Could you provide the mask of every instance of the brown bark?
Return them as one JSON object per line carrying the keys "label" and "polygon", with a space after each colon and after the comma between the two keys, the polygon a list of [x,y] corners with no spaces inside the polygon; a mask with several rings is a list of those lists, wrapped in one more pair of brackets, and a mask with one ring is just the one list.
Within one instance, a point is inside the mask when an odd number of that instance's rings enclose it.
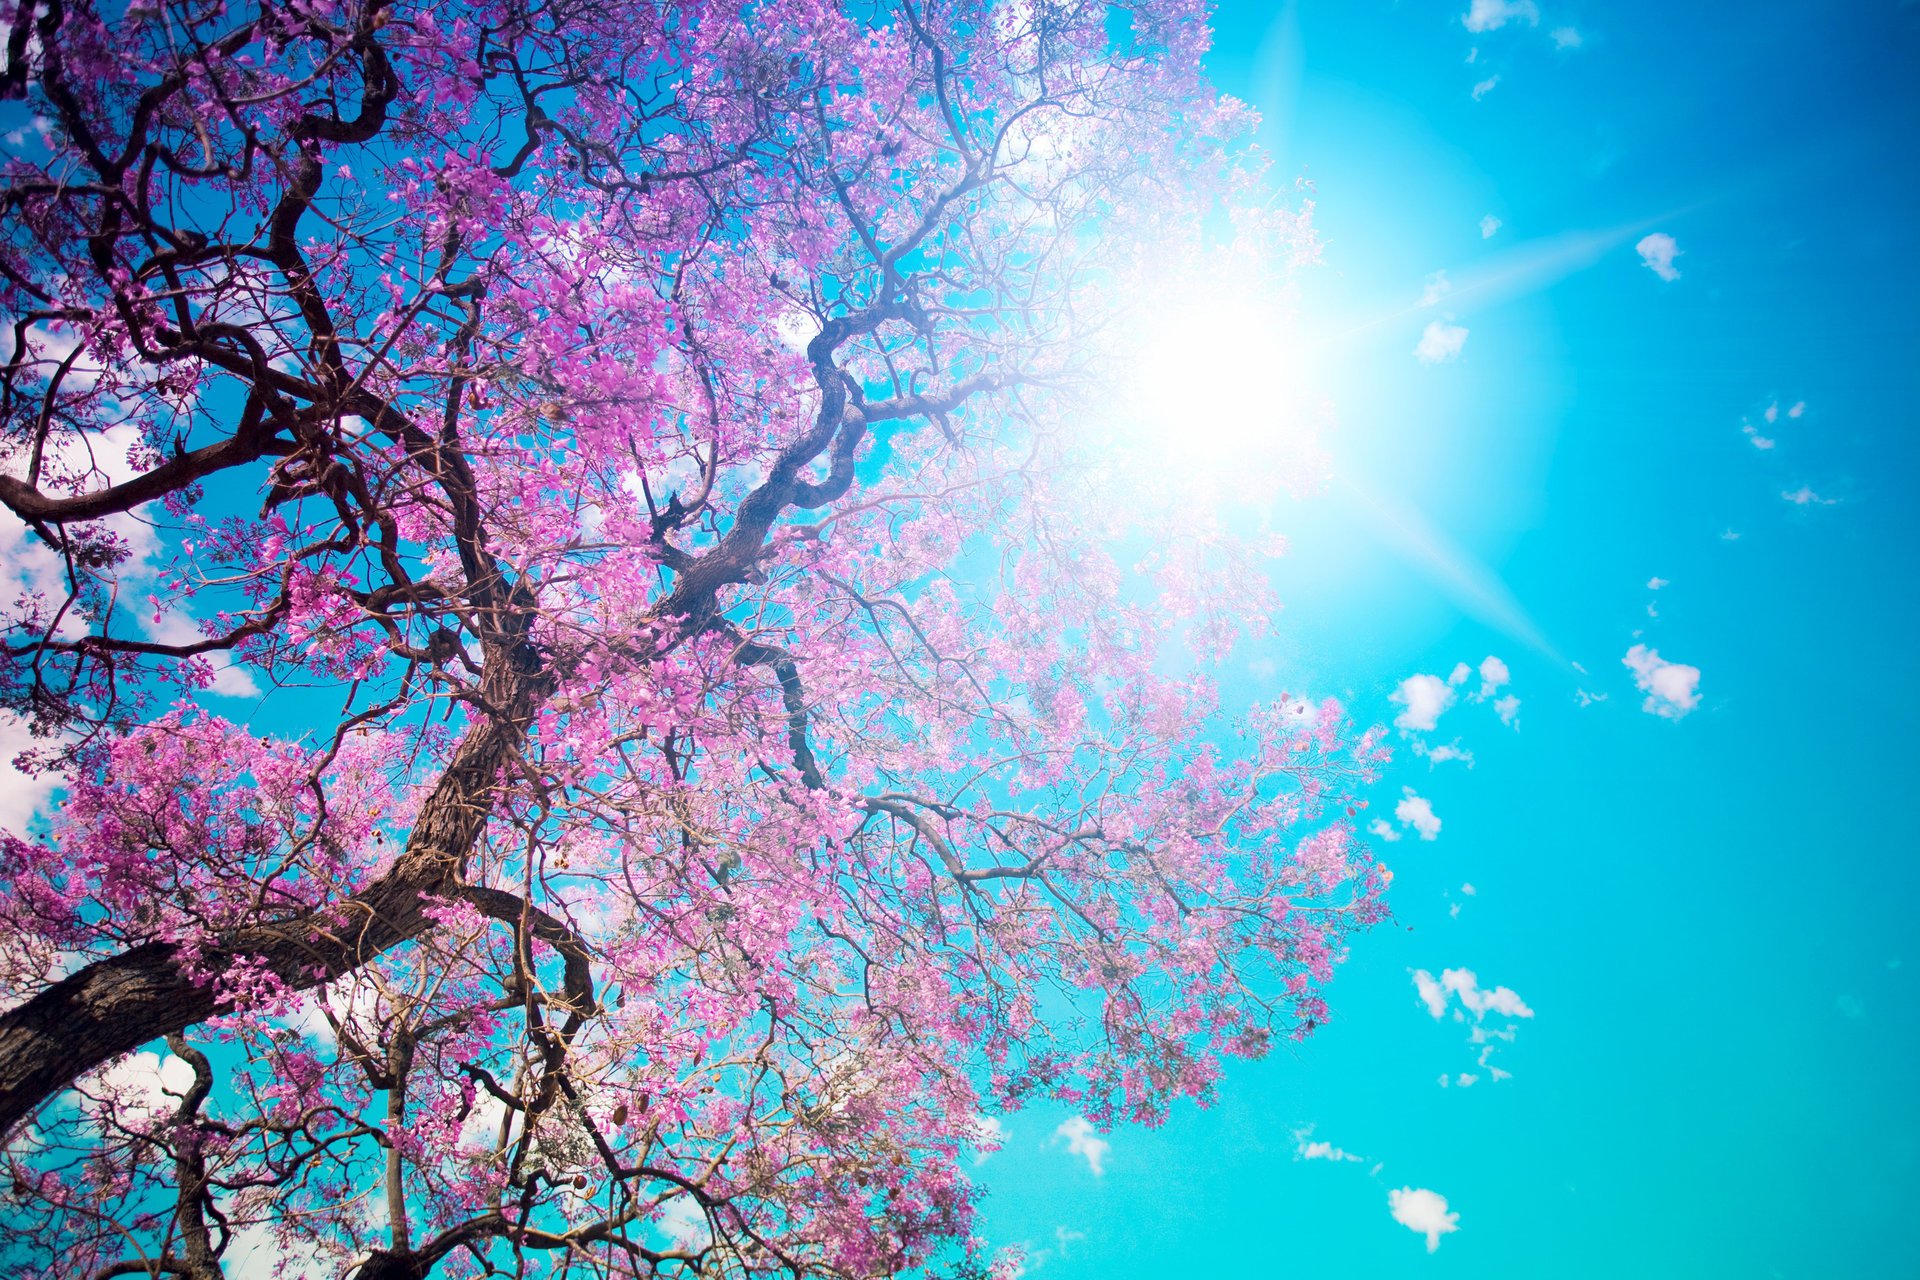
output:
{"label": "brown bark", "polygon": [[[288,987],[301,991],[322,984],[425,932],[432,922],[424,913],[430,897],[454,890],[489,815],[499,771],[521,744],[529,719],[553,687],[550,673],[532,668],[526,647],[494,646],[481,691],[493,714],[475,720],[424,804],[401,855],[387,872],[356,894],[302,917],[236,930],[206,957],[211,969],[241,958],[263,961]],[[183,1030],[222,1011],[212,987],[182,970],[173,944],[154,941],[89,965],[0,1016],[0,1135],[5,1135],[46,1100],[88,1071],[155,1038]]]}

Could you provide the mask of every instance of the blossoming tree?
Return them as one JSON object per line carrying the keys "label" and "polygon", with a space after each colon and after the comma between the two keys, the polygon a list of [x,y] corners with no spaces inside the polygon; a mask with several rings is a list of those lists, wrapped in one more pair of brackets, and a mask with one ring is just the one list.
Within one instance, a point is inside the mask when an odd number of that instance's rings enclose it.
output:
{"label": "blossoming tree", "polygon": [[1263,203],[1240,109],[1200,80],[1206,14],[1193,2],[543,0],[14,0],[1,82],[11,135],[0,197],[0,517],[17,536],[0,696],[40,737],[24,764],[60,780],[45,814],[0,839],[0,1123],[7,1131],[1,1261],[55,1276],[301,1274],[870,1275],[985,1266],[963,1164],[993,1115],[1048,1097],[1108,1124],[1207,1095],[1225,1060],[1312,1030],[1344,934],[1377,918],[1383,880],[1339,811],[1378,751],[1345,735],[1338,706],[1285,698],[1227,722],[1206,670],[1271,613],[1258,556],[1166,478],[1119,467],[1086,390],[1114,374],[1108,333],[1175,259],[1252,269],[1305,251],[1305,219]]}

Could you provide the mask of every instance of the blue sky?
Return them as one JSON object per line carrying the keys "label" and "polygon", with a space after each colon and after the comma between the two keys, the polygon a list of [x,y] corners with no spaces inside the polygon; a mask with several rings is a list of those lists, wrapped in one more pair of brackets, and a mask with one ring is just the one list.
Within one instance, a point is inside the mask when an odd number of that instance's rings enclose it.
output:
{"label": "blue sky", "polygon": [[[1303,1048],[1236,1069],[1213,1110],[1181,1109],[1164,1129],[1106,1134],[1099,1168],[1054,1132],[1063,1112],[1010,1116],[1006,1148],[982,1165],[992,1242],[1029,1244],[1029,1276],[1875,1277],[1920,1275],[1920,1015],[1915,852],[1916,450],[1920,195],[1920,5],[1864,4],[1317,3],[1228,3],[1219,11],[1215,80],[1260,107],[1281,175],[1311,178],[1326,251],[1301,304],[1320,343],[1306,356],[1338,408],[1330,492],[1271,514],[1292,537],[1284,634],[1235,673],[1245,697],[1299,689],[1340,695],[1367,721],[1422,717],[1393,696],[1408,678],[1500,657],[1520,705],[1509,727],[1471,675],[1430,731],[1405,733],[1369,814],[1389,821],[1397,923],[1361,938],[1332,990],[1335,1020]],[[1533,1016],[1474,1015],[1454,992],[1433,1018],[1412,975],[1471,970],[1473,1003],[1504,985]],[[1459,1218],[1435,1249],[1389,1211],[1397,1188],[1435,1192]],[[1648,702],[1623,658],[1638,644],[1700,674],[1669,673],[1682,705]],[[1392,815],[1409,786],[1441,822],[1432,841]],[[1357,1161],[1298,1158],[1304,1128]],[[1434,762],[1433,748],[1456,743],[1474,759]]]}

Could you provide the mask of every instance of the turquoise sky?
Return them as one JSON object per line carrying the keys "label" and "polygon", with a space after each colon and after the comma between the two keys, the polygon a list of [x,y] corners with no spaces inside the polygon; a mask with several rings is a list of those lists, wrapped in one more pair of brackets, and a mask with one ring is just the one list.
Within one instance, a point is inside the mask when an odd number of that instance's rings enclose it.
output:
{"label": "turquoise sky", "polygon": [[[1311,178],[1327,250],[1302,303],[1318,344],[1306,355],[1339,408],[1330,493],[1272,515],[1293,537],[1284,638],[1243,660],[1241,694],[1337,693],[1365,720],[1420,719],[1401,682],[1500,657],[1521,706],[1509,728],[1472,674],[1429,732],[1405,732],[1369,813],[1389,823],[1397,924],[1360,939],[1332,991],[1336,1019],[1305,1047],[1233,1071],[1217,1107],[1071,1146],[1054,1111],[1010,1116],[1006,1148],[981,1166],[993,1243],[1028,1243],[1028,1276],[1920,1277],[1920,958],[1916,854],[1916,408],[1919,401],[1920,5],[1704,4],[1324,1],[1227,4],[1219,13],[1215,79],[1261,108],[1280,173]],[[1473,971],[1472,1001],[1504,985],[1534,1016],[1427,1010],[1413,972]],[[1435,1192],[1458,1217],[1436,1248],[1389,1210],[1397,1189]],[[1653,713],[1624,658],[1638,644],[1700,674],[1669,670]],[[1392,813],[1409,786],[1441,822],[1432,841]],[[1300,1159],[1303,1141],[1326,1143],[1361,1159]]]}

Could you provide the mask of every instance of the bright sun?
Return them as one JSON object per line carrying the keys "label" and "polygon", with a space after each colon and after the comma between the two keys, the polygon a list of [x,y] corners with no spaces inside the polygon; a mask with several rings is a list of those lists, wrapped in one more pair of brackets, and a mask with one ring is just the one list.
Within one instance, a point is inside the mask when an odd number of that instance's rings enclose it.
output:
{"label": "bright sun", "polygon": [[1209,468],[1232,462],[1279,463],[1311,441],[1317,415],[1304,386],[1300,344],[1285,313],[1277,304],[1218,291],[1206,298],[1143,316],[1125,337],[1116,411],[1135,444],[1172,461]]}

